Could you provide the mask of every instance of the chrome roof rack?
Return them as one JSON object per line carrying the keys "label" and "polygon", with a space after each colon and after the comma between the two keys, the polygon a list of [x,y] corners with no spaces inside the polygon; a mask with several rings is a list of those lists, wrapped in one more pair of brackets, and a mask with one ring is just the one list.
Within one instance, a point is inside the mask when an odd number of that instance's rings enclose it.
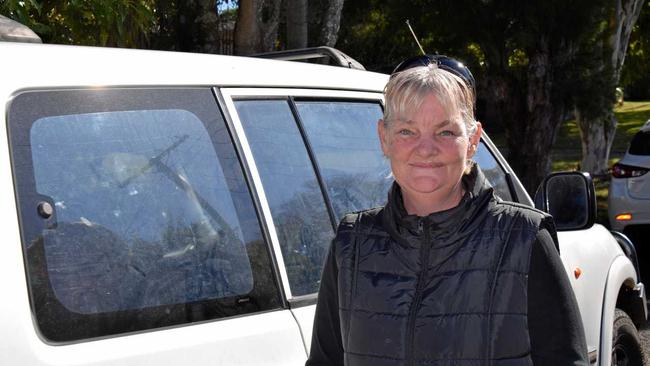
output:
{"label": "chrome roof rack", "polygon": [[334,48],[325,46],[316,47],[270,52],[251,55],[253,57],[266,58],[270,59],[294,61],[301,61],[314,59],[327,58],[329,59],[332,65],[354,69],[365,70],[364,66],[353,58]]}
{"label": "chrome roof rack", "polygon": [[22,24],[4,16],[0,15],[0,41],[16,42],[39,43],[43,43],[40,37],[28,27]]}

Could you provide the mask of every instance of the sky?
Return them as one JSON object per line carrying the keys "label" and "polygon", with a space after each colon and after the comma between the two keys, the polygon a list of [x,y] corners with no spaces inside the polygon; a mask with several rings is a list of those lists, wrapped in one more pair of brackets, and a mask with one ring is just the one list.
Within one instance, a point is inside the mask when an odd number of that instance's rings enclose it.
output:
{"label": "sky", "polygon": [[229,1],[226,3],[220,2],[217,6],[218,12],[220,13],[226,10],[231,9],[237,8],[237,6],[235,2],[233,1]]}

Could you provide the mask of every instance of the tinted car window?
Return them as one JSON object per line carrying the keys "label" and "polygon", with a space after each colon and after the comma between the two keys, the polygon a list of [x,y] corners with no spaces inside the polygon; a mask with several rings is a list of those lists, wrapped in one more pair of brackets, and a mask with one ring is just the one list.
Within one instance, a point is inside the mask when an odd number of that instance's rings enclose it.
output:
{"label": "tinted car window", "polygon": [[292,295],[299,296],[317,292],[324,258],[330,242],[334,235],[332,222],[313,166],[298,126],[287,100],[247,100],[234,102],[253,153],[271,211],[281,248],[289,280]]}
{"label": "tinted car window", "polygon": [[325,183],[337,220],[347,213],[379,206],[386,202],[388,190],[392,182],[388,160],[383,156],[377,134],[377,122],[382,116],[381,106],[377,103],[334,101],[298,101],[296,106]]}
{"label": "tinted car window", "polygon": [[629,149],[629,153],[635,155],[650,155],[650,131],[641,131],[636,133],[631,141]]}
{"label": "tinted car window", "polygon": [[[64,341],[216,318],[279,307],[278,289],[247,186],[227,130],[209,90],[107,90],[32,92],[19,95],[11,106],[10,115],[15,165],[32,296],[38,323],[45,335],[55,341]],[[45,207],[52,207],[52,216],[47,215]]]}
{"label": "tinted car window", "polygon": [[509,188],[505,172],[483,142],[481,142],[477,151],[472,159],[477,162],[489,183],[494,187],[496,195],[502,199],[508,201],[512,201],[512,195]]}

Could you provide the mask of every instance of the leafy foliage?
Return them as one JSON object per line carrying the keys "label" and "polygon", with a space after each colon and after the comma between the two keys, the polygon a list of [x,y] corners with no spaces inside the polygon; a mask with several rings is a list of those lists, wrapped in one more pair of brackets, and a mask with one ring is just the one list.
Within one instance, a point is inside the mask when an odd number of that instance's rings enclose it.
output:
{"label": "leafy foliage", "polygon": [[148,37],[156,23],[156,18],[154,12],[154,0],[124,0],[107,2],[102,0],[60,0],[48,1],[26,0],[5,0],[0,5],[0,12],[5,15],[26,25],[39,34],[45,43],[125,47],[144,47],[147,43]]}
{"label": "leafy foliage", "polygon": [[[406,14],[404,8],[412,8],[411,5],[398,0],[348,0],[343,10],[342,24],[337,47],[357,59],[369,70],[384,72],[390,72],[397,63],[403,59],[419,52],[417,46],[404,23],[405,19],[411,19],[416,30],[421,30],[420,22],[411,17],[415,14]],[[429,44],[423,40],[425,47]],[[411,9],[412,13],[416,13],[415,9]],[[426,34],[425,38],[432,35]]]}
{"label": "leafy foliage", "polygon": [[558,126],[575,103],[592,104],[592,109],[612,106],[611,71],[589,61],[606,54],[604,49],[591,47],[605,33],[603,29],[611,2],[604,0],[538,0],[525,2],[513,0],[349,0],[344,11],[344,25],[338,46],[361,61],[371,70],[390,72],[393,66],[406,57],[419,53],[417,46],[404,22],[409,19],[427,53],[438,53],[456,57],[469,65],[477,80],[478,116],[489,131],[505,131],[509,152],[518,158],[512,159],[513,167],[530,191],[550,169],[550,152]]}
{"label": "leafy foliage", "polygon": [[645,100],[650,99],[650,1],[646,1],[642,9],[638,20],[633,30],[621,77],[621,84],[625,90],[625,95],[626,99],[635,100]]}

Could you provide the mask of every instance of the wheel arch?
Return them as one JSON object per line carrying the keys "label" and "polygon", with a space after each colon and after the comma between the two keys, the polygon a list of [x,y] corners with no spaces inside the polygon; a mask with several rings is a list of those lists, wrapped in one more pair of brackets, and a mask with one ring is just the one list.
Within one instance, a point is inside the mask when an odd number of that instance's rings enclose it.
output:
{"label": "wheel arch", "polygon": [[642,283],[636,284],[630,283],[630,281],[626,281],[620,289],[616,303],[616,307],[626,312],[638,329],[647,322],[647,307],[644,306],[645,300],[645,295],[644,286]]}
{"label": "wheel arch", "polygon": [[[600,338],[599,365],[610,365],[611,361],[612,340],[613,334],[613,324],[615,316],[615,309],[620,306],[631,317],[645,316],[645,296],[643,285],[637,283],[637,276],[635,268],[628,258],[624,255],[620,255],[613,260],[610,266],[608,273],[603,297]],[[636,322],[633,317],[633,322]]]}

